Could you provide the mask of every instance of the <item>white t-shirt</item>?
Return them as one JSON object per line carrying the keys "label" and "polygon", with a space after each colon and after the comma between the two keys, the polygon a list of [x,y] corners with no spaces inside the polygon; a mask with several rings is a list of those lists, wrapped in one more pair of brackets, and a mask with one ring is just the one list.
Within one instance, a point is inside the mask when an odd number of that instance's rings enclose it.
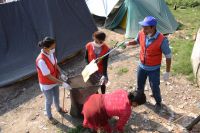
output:
{"label": "white t-shirt", "polygon": [[[43,76],[49,75],[50,73],[50,71],[47,66],[44,60],[42,59],[41,58],[38,62],[38,67],[39,67],[41,71]],[[56,84],[46,85],[39,83],[41,91],[47,90],[51,89],[57,85],[59,84]],[[43,50],[41,50],[41,54],[42,53],[46,56],[47,56],[49,60],[50,60],[53,65],[56,63],[57,63],[56,57],[55,59],[53,54],[50,54],[50,55],[43,52]]]}

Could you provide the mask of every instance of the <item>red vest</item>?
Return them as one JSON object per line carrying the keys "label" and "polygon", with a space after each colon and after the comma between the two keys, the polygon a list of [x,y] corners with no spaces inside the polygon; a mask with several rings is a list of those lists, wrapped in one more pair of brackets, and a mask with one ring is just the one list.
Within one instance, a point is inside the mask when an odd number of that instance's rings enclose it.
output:
{"label": "red vest", "polygon": [[[91,42],[87,44],[86,47],[86,48],[88,52],[88,61],[90,62],[94,59],[99,58],[97,57],[96,56],[94,52],[94,47],[92,43]],[[101,47],[102,49],[101,54],[100,52],[99,57],[103,56],[105,54],[109,51],[109,49],[107,45],[103,44]],[[103,74],[103,61],[102,60],[97,64],[98,66],[98,72],[101,74]]]}
{"label": "red vest", "polygon": [[161,64],[162,56],[161,45],[164,39],[164,38],[163,34],[160,33],[157,38],[157,39],[152,42],[147,48],[146,45],[146,40],[145,38],[146,36],[143,31],[140,31],[139,34],[139,41],[141,49],[140,50],[140,61],[145,65],[150,66],[154,66],[159,65]]}
{"label": "red vest", "polygon": [[57,66],[55,57],[54,55],[55,63],[54,65],[53,65],[47,56],[42,53],[40,53],[36,60],[36,67],[38,74],[38,78],[40,83],[46,85],[56,84],[56,83],[52,81],[45,76],[44,77],[39,67],[38,66],[38,61],[41,59],[45,61],[43,62],[45,62],[47,66],[50,71],[50,74],[55,77],[58,78],[58,74],[59,74],[56,66],[56,64]]}

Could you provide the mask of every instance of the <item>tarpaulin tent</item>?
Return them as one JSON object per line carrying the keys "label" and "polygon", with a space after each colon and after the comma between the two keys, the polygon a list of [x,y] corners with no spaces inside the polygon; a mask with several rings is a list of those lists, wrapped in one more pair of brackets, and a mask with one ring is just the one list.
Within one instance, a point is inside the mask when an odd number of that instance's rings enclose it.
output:
{"label": "tarpaulin tent", "polygon": [[[140,29],[141,28],[138,22],[143,20],[145,17],[150,15],[155,17],[158,21],[158,27],[157,25],[158,30],[164,34],[171,33],[172,33],[177,29],[178,25],[172,14],[166,4],[164,0],[125,0],[121,2],[123,0],[119,0],[119,2],[115,5],[120,8],[116,9],[115,6],[113,9],[107,17],[105,23],[105,27],[109,29],[113,29],[117,27],[118,26],[124,27],[126,30],[125,38],[132,38],[136,37],[137,33]],[[109,1],[111,0],[106,0]]]}
{"label": "tarpaulin tent", "polygon": [[36,72],[35,65],[35,60],[40,51],[40,50],[37,46],[38,41],[42,39],[43,37],[48,36],[55,37],[57,45],[56,50],[58,61],[60,61],[64,59],[75,52],[83,48],[86,43],[92,39],[92,33],[97,29],[94,23],[86,4],[84,0],[74,0],[76,1],[68,0],[21,0],[15,2],[0,4],[0,71],[0,86],[6,85],[22,78],[23,77],[28,76]]}
{"label": "tarpaulin tent", "polygon": [[89,9],[91,13],[98,16],[107,17],[110,13],[115,5],[116,5],[119,0],[85,0]]}
{"label": "tarpaulin tent", "polygon": [[125,23],[124,22],[126,29],[126,35],[125,33],[126,38],[132,38],[136,37],[137,34],[141,27],[140,26],[138,23],[138,22],[143,20],[145,17],[150,15],[155,17],[158,21],[158,25],[157,26],[158,30],[164,34],[171,33],[172,33],[177,30],[178,24],[170,11],[164,0],[125,0],[118,11],[115,15],[117,15],[111,20],[113,21],[106,21],[108,22],[104,25],[108,28],[112,29],[121,24],[122,23],[124,18],[126,18]]}

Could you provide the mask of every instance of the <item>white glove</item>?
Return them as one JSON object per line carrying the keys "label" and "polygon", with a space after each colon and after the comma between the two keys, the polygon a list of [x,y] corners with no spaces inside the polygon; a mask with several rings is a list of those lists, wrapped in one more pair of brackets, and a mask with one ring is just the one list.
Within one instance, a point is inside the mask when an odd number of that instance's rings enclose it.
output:
{"label": "white glove", "polygon": [[68,79],[68,77],[66,75],[62,74],[61,73],[61,78],[63,81],[67,81]]}
{"label": "white glove", "polygon": [[64,82],[63,81],[62,85],[65,89],[70,90],[72,89],[70,85]]}
{"label": "white glove", "polygon": [[105,76],[102,76],[100,80],[100,84],[103,85],[107,84],[108,80],[109,79]]}
{"label": "white glove", "polygon": [[126,46],[130,45],[129,44],[129,41],[127,41],[123,44]]}
{"label": "white glove", "polygon": [[169,79],[169,75],[170,73],[169,72],[165,72],[163,75],[163,79],[164,81],[168,81]]}
{"label": "white glove", "polygon": [[121,47],[123,49],[124,49],[129,45],[129,41],[126,41],[126,43],[125,41]]}

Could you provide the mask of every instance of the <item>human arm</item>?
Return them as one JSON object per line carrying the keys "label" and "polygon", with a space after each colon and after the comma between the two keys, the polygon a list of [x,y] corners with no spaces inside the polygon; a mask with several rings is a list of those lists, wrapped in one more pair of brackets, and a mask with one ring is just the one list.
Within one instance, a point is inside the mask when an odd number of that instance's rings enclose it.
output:
{"label": "human arm", "polygon": [[38,62],[38,66],[42,73],[42,75],[46,77],[50,80],[56,83],[57,84],[61,85],[65,88],[67,89],[71,89],[71,88],[68,84],[61,80],[57,78],[50,73],[50,71],[47,66],[44,60],[40,59]]}
{"label": "human arm", "polygon": [[166,72],[170,72],[171,66],[171,58],[166,58]]}
{"label": "human arm", "polygon": [[128,46],[132,45],[136,45],[137,43],[137,41],[135,40],[130,40],[127,45]]}
{"label": "human arm", "polygon": [[126,46],[135,45],[139,44],[139,35],[137,35],[136,38],[129,41],[126,41],[125,44]]}
{"label": "human arm", "polygon": [[58,79],[52,75],[51,74],[49,69],[46,64],[44,60],[40,59],[38,62],[38,66],[42,73],[42,75],[46,77],[50,80],[58,84],[62,84],[62,81]]}
{"label": "human arm", "polygon": [[70,90],[72,89],[70,85],[64,81],[63,81],[59,79],[58,79],[50,74],[45,76],[52,81],[56,82],[57,84],[62,85],[65,89]]}
{"label": "human arm", "polygon": [[103,61],[103,75],[106,77],[108,77],[107,72],[108,63],[109,55],[108,55],[104,57],[102,61]]}
{"label": "human arm", "polygon": [[61,76],[62,72],[61,73],[61,69],[57,63],[56,66],[56,67],[58,71],[60,76]]}
{"label": "human arm", "polygon": [[171,49],[169,47],[169,42],[167,38],[165,38],[162,43],[161,48],[162,51],[165,56],[166,60],[166,71],[163,75],[163,78],[166,82],[169,78],[169,76],[171,68],[171,57],[172,59]]}
{"label": "human arm", "polygon": [[126,108],[126,110],[122,111],[121,110],[121,115],[117,116],[119,117],[118,123],[117,121],[115,128],[113,128],[120,132],[123,132],[124,127],[128,120],[131,114],[131,109],[128,105]]}
{"label": "human arm", "polygon": [[88,50],[86,48],[85,53],[85,61],[88,65],[89,64],[88,55]]}

